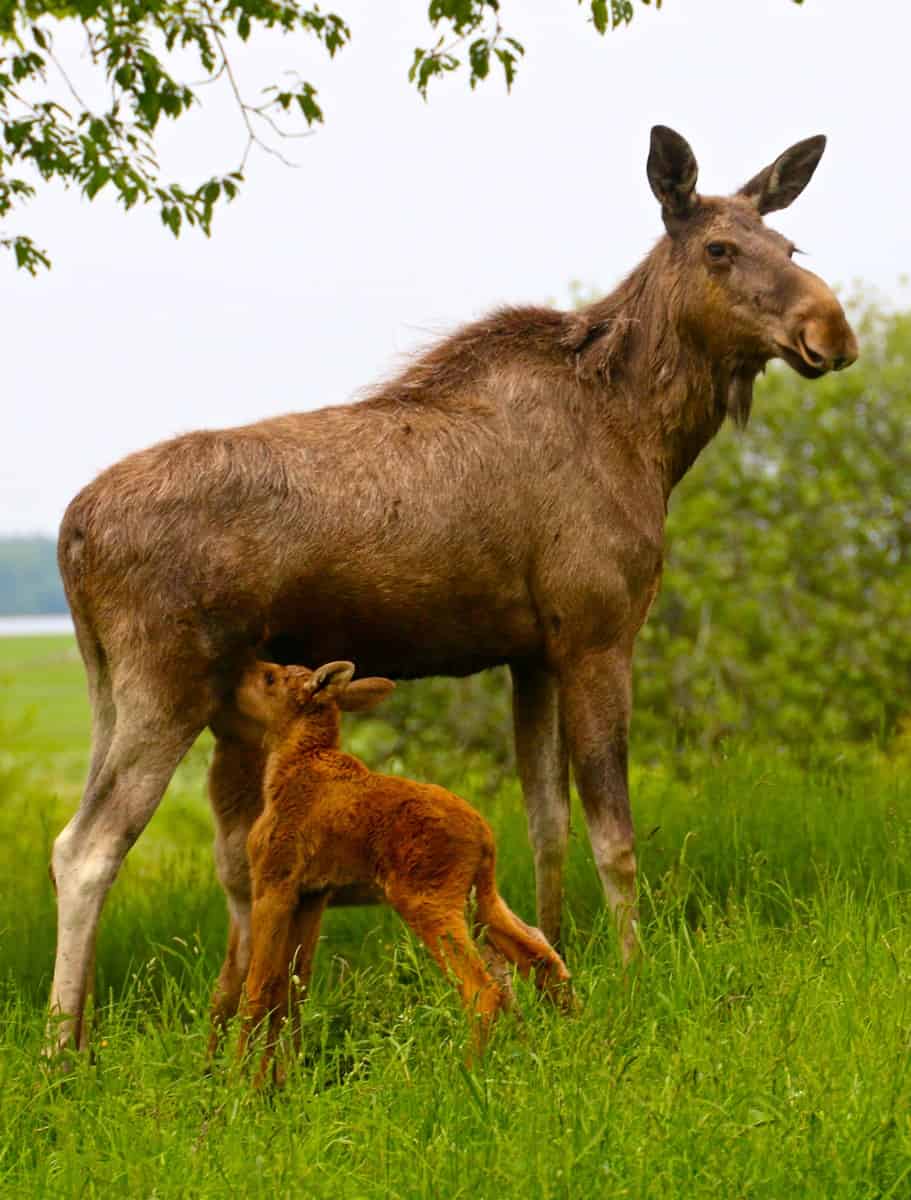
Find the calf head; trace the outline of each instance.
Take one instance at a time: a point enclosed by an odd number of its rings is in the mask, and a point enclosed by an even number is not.
[[[255,660],[245,671],[238,686],[235,699],[238,712],[267,731],[279,735],[293,724],[306,720],[316,727],[336,721],[338,711],[363,712],[374,708],[394,689],[395,684],[388,679],[378,678],[353,679],[355,668],[351,662],[331,662],[313,670],[300,666],[284,666]]]

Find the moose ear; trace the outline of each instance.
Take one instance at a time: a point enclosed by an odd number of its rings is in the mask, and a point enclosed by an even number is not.
[[[759,213],[764,214],[787,207],[800,195],[813,175],[826,146],[826,136],[817,135],[794,144],[771,164],[762,170],[740,189],[739,194],[752,199]]]
[[[338,700],[338,693],[344,689],[354,675],[355,668],[353,663],[346,661],[334,661],[317,668],[311,675],[307,685],[307,689],[311,695],[333,696]]]
[[[647,175],[652,191],[661,204],[664,220],[684,218],[694,211],[698,202],[695,189],[698,173],[698,164],[691,148],[683,137],[667,126],[657,125],[651,129],[650,151],[647,162]]]
[[[337,697],[337,703],[342,710],[350,712],[362,712],[371,710],[386,698],[395,687],[394,682],[385,678],[375,677],[368,677],[349,683]]]

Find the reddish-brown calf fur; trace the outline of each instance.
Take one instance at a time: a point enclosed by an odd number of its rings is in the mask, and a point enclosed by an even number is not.
[[[474,1018],[474,1046],[482,1052],[492,1021],[507,1003],[507,996],[489,972],[466,924],[466,903],[475,891],[475,930],[525,977],[534,970],[537,984],[565,1005],[569,1002],[569,971],[539,930],[527,926],[506,905],[495,886],[495,839],[486,821],[463,799],[437,786],[371,772],[360,760],[339,750],[339,710],[364,711],[379,703],[395,685],[387,679],[351,680],[355,668],[348,662],[331,663],[314,670],[259,662],[249,667],[237,691],[237,711],[265,731],[264,809],[249,833],[247,845],[253,890],[251,960],[246,982],[246,1008],[240,1050],[243,1054],[250,1032],[269,1015],[268,1040],[257,1078],[265,1079],[283,1019],[288,1015],[290,981],[303,990],[308,985],[322,912],[335,889],[373,886],[425,943],[443,971],[455,977],[463,1004]],[[237,1007],[238,992],[220,987],[214,1001],[212,1050],[227,1019]]]
[[[666,234],[612,294],[577,312],[528,307],[502,309],[457,331],[357,404],[278,417],[241,428],[190,433],[130,456],[103,473],[73,500],[60,527],[59,561],[89,682],[93,714],[92,762],[80,809],[54,843],[52,868],[58,895],[58,945],[51,1000],[54,1045],[86,1044],[82,1019],[101,907],[125,856],[156,808],[179,759],[207,725],[217,736],[210,782],[219,876],[228,894],[235,975],[246,973],[251,886],[243,847],[261,804],[262,748],[244,738],[232,696],[264,626],[275,634],[263,656],[286,664],[355,660],[366,674],[397,678],[468,673],[507,663],[513,678],[516,751],[534,855],[539,926],[553,943],[558,940],[569,821],[569,768],[572,763],[595,860],[627,956],[636,948],[636,856],[626,774],[633,645],[660,583],[667,504],[672,489],[726,420],[747,421],[755,375],[775,356],[810,379],[851,364],[858,348],[839,302],[825,283],[791,258],[795,247],[762,218],[793,201],[809,180],[823,151],[823,137],[793,145],[733,196],[700,196],[694,154],[678,133],[656,126],[647,163],[648,180],[661,208]]]

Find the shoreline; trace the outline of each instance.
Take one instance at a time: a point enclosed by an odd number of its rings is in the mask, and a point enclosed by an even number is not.
[[[0,637],[55,636],[74,636],[74,629],[71,617],[67,614],[47,614],[0,616]]]

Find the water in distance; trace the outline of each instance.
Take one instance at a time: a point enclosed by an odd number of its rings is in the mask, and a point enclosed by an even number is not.
[[[74,631],[72,621],[68,614],[44,614],[40,615],[28,615],[0,616],[0,637],[21,636],[32,636],[73,635]]]

